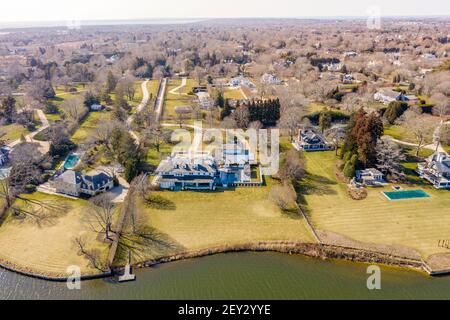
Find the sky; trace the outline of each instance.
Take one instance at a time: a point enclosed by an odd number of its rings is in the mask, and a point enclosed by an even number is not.
[[[383,16],[450,15],[450,0],[444,0],[352,0],[198,0],[79,0],[75,1],[61,0],[1,0],[0,9],[0,23],[23,21],[59,21],[82,20],[126,20],[160,18],[227,18],[250,17],[303,17],[336,16],[369,16],[368,9],[374,6],[378,7]]]

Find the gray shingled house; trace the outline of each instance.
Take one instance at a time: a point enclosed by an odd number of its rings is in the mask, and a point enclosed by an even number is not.
[[[80,172],[71,170],[67,170],[53,180],[52,184],[55,189],[57,193],[78,197],[82,194],[93,196],[111,189],[114,187],[113,178],[107,174],[103,172],[87,174],[83,174]]]

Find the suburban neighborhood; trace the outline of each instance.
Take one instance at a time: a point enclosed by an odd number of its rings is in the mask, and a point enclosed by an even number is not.
[[[0,265],[9,270],[55,280],[65,279],[68,266],[77,265],[85,277],[131,276],[131,266],[147,267],[163,262],[233,251],[270,251],[302,253],[309,256],[383,264],[416,269],[429,275],[450,274],[450,20],[386,19],[384,31],[366,29],[365,21],[254,20],[157,25],[92,26],[75,30],[64,28],[9,29],[0,35]]]

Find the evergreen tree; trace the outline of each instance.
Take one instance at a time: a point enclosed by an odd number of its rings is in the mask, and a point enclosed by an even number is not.
[[[220,90],[219,93],[217,95],[215,103],[218,107],[223,108],[225,107],[225,100],[222,92]]]
[[[15,112],[15,108],[16,100],[11,96],[9,96],[3,100],[1,106],[1,113],[2,117],[4,117],[8,123],[12,123],[13,121],[13,117]]]
[[[87,108],[91,109],[89,108],[94,104],[100,104],[100,100],[98,96],[95,95],[90,91],[86,93],[84,99],[84,104]]]
[[[325,133],[323,132],[331,127],[331,123],[332,121],[330,113],[326,110],[321,112],[319,118],[319,125],[321,129],[322,133]]]

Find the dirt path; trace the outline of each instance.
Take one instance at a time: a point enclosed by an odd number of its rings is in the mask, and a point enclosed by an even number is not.
[[[149,101],[149,94],[147,85],[148,85],[149,80],[146,80],[141,84],[141,88],[143,93],[143,97],[141,103],[137,106],[136,111],[136,113],[138,113],[144,110],[144,108],[148,105]],[[127,122],[127,123],[129,130],[130,135],[132,136],[135,141],[139,144],[139,138],[133,130],[132,132],[131,125],[132,123],[136,114],[132,114],[128,117]]]
[[[182,93],[178,92],[178,91],[186,86],[187,82],[187,78],[183,76],[181,85],[169,91],[170,94],[177,95],[189,95],[186,93]]]
[[[155,112],[157,116],[157,121],[159,122],[161,118],[163,109],[165,95],[167,84],[167,78],[164,78],[161,82],[155,104]]]
[[[39,118],[42,125],[39,129],[33,132],[32,132],[25,136],[25,141],[34,143],[38,143],[40,146],[41,151],[44,153],[48,152],[50,145],[51,144],[47,141],[40,141],[34,140],[34,137],[38,134],[46,129],[50,126],[48,121],[43,111],[39,109],[35,110]],[[19,144],[21,143],[21,139],[18,139],[8,144],[8,147],[13,148]]]
[[[421,147],[429,150],[441,152],[446,153],[446,152],[441,143],[439,143],[439,147],[437,146],[437,142],[435,137],[439,136],[440,131],[443,125],[450,125],[450,121],[444,122],[442,121],[441,123],[436,129],[434,133],[434,138],[435,142],[423,146]],[[403,141],[398,139],[394,139],[394,138],[388,135],[385,135],[392,138],[392,141],[396,142],[396,143],[408,146],[417,148],[419,144]]]

